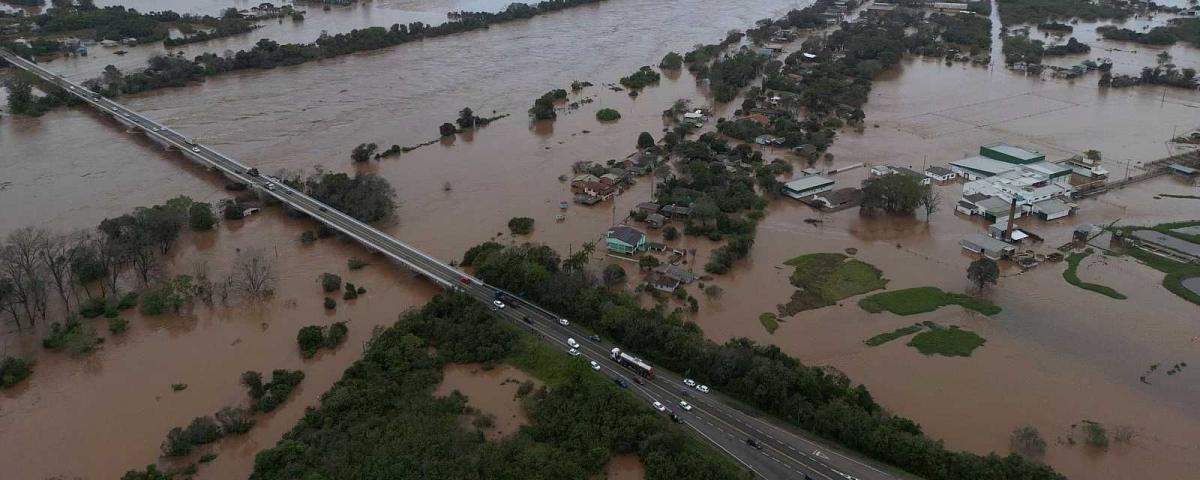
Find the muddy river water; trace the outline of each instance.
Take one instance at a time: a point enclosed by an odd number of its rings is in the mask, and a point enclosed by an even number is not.
[[[705,103],[705,92],[688,74],[670,75],[635,99],[599,86],[678,51],[804,4],[786,1],[747,2],[612,0],[518,23],[294,67],[226,75],[201,84],[124,98],[124,103],[265,171],[323,167],[350,172],[349,150],[359,143],[413,145],[436,137],[437,127],[463,107],[514,114],[477,132],[362,167],[389,178],[401,200],[396,220],[384,229],[442,259],[458,258],[465,248],[505,231],[510,216],[531,216],[538,222],[531,238],[564,251],[596,238],[650,191],[645,179],[611,204],[569,208],[565,223],[553,220],[568,188],[557,180],[575,161],[620,158],[631,152],[637,132],[662,130],[661,110],[679,97]],[[1080,267],[1083,279],[1112,286],[1130,298],[1117,301],[1066,285],[1053,263],[1020,275],[1010,270],[989,295],[1005,312],[989,319],[951,308],[917,317],[864,313],[850,301],[787,319],[773,336],[761,329],[756,316],[786,301],[792,290],[781,262],[797,254],[858,248],[858,256],[882,269],[891,289],[929,285],[962,292],[969,258],[961,254],[956,240],[983,225],[944,210],[931,219],[865,219],[853,210],[827,215],[819,228],[803,221],[819,215],[791,201],[771,205],[751,256],[715,282],[727,292],[719,300],[703,301],[696,320],[715,341],[741,336],[774,343],[809,363],[835,366],[867,385],[884,406],[913,419],[952,448],[1007,453],[1009,430],[1034,424],[1048,441],[1047,462],[1074,478],[1131,478],[1150,470],[1160,478],[1191,478],[1200,468],[1200,384],[1191,370],[1144,385],[1137,379],[1151,363],[1200,362],[1198,308],[1160,288],[1161,274],[1124,259],[1100,259]],[[172,254],[172,270],[187,274],[198,261],[220,273],[238,249],[260,248],[278,259],[279,282],[274,300],[197,308],[185,316],[132,319],[132,330],[84,360],[40,352],[37,339],[3,327],[4,349],[39,359],[34,377],[0,396],[0,445],[0,461],[15,478],[75,477],[110,478],[154,460],[167,430],[245,399],[236,377],[243,371],[301,367],[308,376],[295,396],[248,434],[216,444],[217,460],[201,468],[200,478],[244,478],[258,450],[274,444],[360,353],[373,328],[433,295],[435,288],[377,261],[362,271],[346,271],[346,258],[368,255],[357,246],[328,239],[306,247],[296,240],[307,224],[271,211],[207,234],[185,236]],[[1200,127],[1200,97],[1185,91],[1148,88],[1101,91],[1090,76],[1073,82],[1033,79],[1005,71],[914,59],[875,82],[864,133],[844,131],[833,148],[835,167],[858,162],[941,166],[998,139],[1037,148],[1053,159],[1094,148],[1102,151],[1115,178],[1169,152],[1164,142],[1172,132]],[[182,193],[209,202],[226,197],[220,181],[88,110],[59,110],[37,119],[5,116],[0,123],[0,235],[29,224],[66,232]],[[304,24],[273,23],[248,36],[184,47],[188,53],[244,48],[263,36],[282,41],[310,41],[321,32],[410,21],[440,22],[447,10],[499,8],[503,1],[377,1],[325,13],[313,8]],[[1164,177],[1082,202],[1079,216],[1056,222],[1025,222],[1051,245],[1063,243],[1076,223],[1121,220],[1147,223],[1198,217],[1200,200],[1154,198],[1158,193],[1195,194],[1195,188]],[[970,358],[925,357],[898,341],[870,349],[861,342],[871,335],[922,320],[961,325],[980,333],[988,342]],[[574,80],[597,83],[581,94],[596,101],[551,123],[530,124],[523,115],[535,97]],[[348,320],[351,336],[340,349],[302,361],[293,340],[299,326]],[[1098,452],[1065,443],[1071,426],[1084,419],[1135,429],[1135,440]],[[71,79],[89,78],[110,62],[132,69],[157,49],[146,45],[122,58],[103,53],[48,65]],[[329,270],[369,289],[366,296],[325,314],[315,277]],[[143,6],[211,14],[226,5],[210,0],[176,0]],[[599,125],[592,114],[604,106],[621,111],[620,122]],[[866,174],[861,168],[837,176],[839,186],[855,185]],[[688,238],[678,244],[699,248],[701,265],[710,242]],[[952,202],[961,187],[939,187]],[[171,383],[188,383],[188,390],[171,392]]]

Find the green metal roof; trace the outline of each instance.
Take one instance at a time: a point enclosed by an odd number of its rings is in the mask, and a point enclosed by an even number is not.
[[[1013,163],[1023,164],[1036,162],[1045,160],[1045,155],[1037,152],[1014,146],[1003,143],[985,145],[980,147],[980,155],[997,160]]]

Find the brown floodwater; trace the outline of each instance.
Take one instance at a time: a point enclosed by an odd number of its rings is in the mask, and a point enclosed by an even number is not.
[[[750,260],[716,282],[726,290],[721,300],[703,304],[697,321],[715,341],[741,335],[776,344],[809,363],[833,365],[867,385],[882,404],[921,423],[926,431],[955,448],[1006,453],[1008,433],[1017,425],[1036,425],[1050,445],[1045,461],[1073,478],[1130,477],[1151,469],[1164,478],[1193,478],[1200,465],[1195,439],[1200,432],[1200,421],[1193,406],[1200,397],[1200,385],[1189,372],[1167,377],[1161,370],[1150,386],[1138,381],[1151,364],[1189,363],[1200,356],[1196,307],[1161,288],[1162,274],[1127,259],[1096,258],[1080,267],[1084,279],[1114,287],[1130,299],[1114,300],[1070,286],[1060,277],[1065,264],[1047,264],[1023,274],[1011,268],[987,296],[1006,310],[991,319],[953,307],[914,317],[865,313],[849,298],[840,305],[788,317],[774,335],[766,334],[756,317],[788,299],[792,291],[783,261],[798,254],[858,248],[857,257],[882,269],[891,289],[931,285],[955,292],[968,289],[964,271],[971,259],[956,244],[961,235],[984,230],[984,223],[947,211],[937,212],[929,225],[923,219],[863,218],[854,210],[822,215],[791,202],[775,203],[760,226]],[[896,73],[875,83],[864,134],[845,132],[832,149],[836,167],[858,162],[914,166],[941,164],[974,153],[980,144],[1002,140],[1039,149],[1053,159],[1095,148],[1103,152],[1114,179],[1124,177],[1126,165],[1167,155],[1166,141],[1174,127],[1181,131],[1197,127],[1200,98],[1174,89],[1098,90],[1092,82],[1035,81],[1007,72],[911,59]],[[1017,222],[1048,240],[1034,249],[1047,252],[1066,241],[1077,223],[1150,223],[1195,218],[1200,209],[1190,199],[1154,199],[1159,193],[1194,194],[1195,187],[1164,177],[1083,201],[1077,216],[1049,223],[1026,218]],[[924,357],[900,340],[873,349],[860,343],[874,334],[924,320],[960,325],[981,333],[989,342],[969,358]],[[1085,419],[1132,427],[1138,434],[1131,443],[1100,452],[1066,444],[1071,425]],[[867,173],[862,168],[835,176],[839,184],[854,185]],[[953,184],[941,187],[948,209],[962,188]],[[823,218],[820,227],[803,223],[806,218]]]
[[[502,364],[486,370],[481,364],[451,364],[443,367],[443,379],[433,393],[438,396],[446,396],[456,391],[467,397],[467,404],[481,413],[493,415],[496,420],[492,426],[483,430],[485,437],[490,440],[501,438],[516,432],[519,427],[528,422],[516,392],[522,382],[531,381],[540,386],[538,381],[525,372],[510,366]]]
[[[607,480],[641,480],[645,478],[645,468],[640,458],[634,454],[614,455],[605,466],[603,473],[603,478]]]
[[[390,232],[445,259],[457,258],[465,248],[504,230],[508,217],[523,213],[539,220],[535,237],[564,250],[596,238],[611,221],[612,210],[570,208],[566,223],[556,224],[557,203],[570,195],[555,177],[568,172],[572,157],[605,160],[629,153],[637,131],[662,129],[659,111],[679,96],[701,97],[691,78],[668,79],[636,101],[612,92],[589,108],[532,129],[522,114],[534,97],[577,79],[611,82],[645,64],[655,64],[667,48],[681,51],[787,9],[795,2],[767,1],[748,6],[698,1],[614,1],[458,36],[432,40],[296,68],[231,75],[199,85],[125,99],[130,105],[266,170],[319,166],[348,171],[348,150],[360,142],[416,144],[436,136],[436,125],[453,118],[463,106],[515,114],[477,133],[371,166],[395,184],[402,205]],[[158,446],[169,429],[247,399],[237,377],[248,369],[301,368],[308,376],[292,398],[248,433],[205,448],[220,455],[201,469],[200,478],[245,478],[258,451],[273,445],[360,354],[373,326],[390,324],[402,310],[423,303],[436,289],[382,262],[355,273],[346,272],[345,259],[369,255],[358,246],[325,240],[307,248],[298,243],[299,232],[312,226],[270,210],[249,220],[223,225],[216,233],[186,236],[172,252],[171,271],[190,274],[196,262],[208,263],[213,274],[226,271],[237,249],[260,248],[278,256],[279,292],[272,300],[193,309],[188,315],[142,318],[130,312],[131,330],[88,358],[74,359],[40,350],[40,336],[18,333],[8,321],[0,333],[6,353],[37,358],[37,373],[20,387],[0,393],[0,444],[21,446],[1,449],[0,458],[15,478],[77,477],[116,478],[128,469],[158,461]],[[219,180],[87,110],[59,110],[37,119],[5,115],[0,121],[0,235],[30,224],[62,233],[96,225],[100,220],[183,194],[206,202],[227,197]],[[293,340],[299,326],[348,320],[351,335],[340,349],[302,361]],[[340,305],[334,314],[323,311],[316,275],[333,271],[370,290],[362,299]],[[365,25],[428,19],[383,17],[384,9],[334,9],[343,23],[326,27],[334,33]],[[96,75],[112,57],[52,62],[49,67],[79,79]],[[591,116],[601,104],[619,107],[625,117],[616,125],[598,125]],[[483,3],[432,2],[423,11],[486,8]],[[620,212],[645,198],[647,184],[618,199]],[[312,15],[293,40],[311,41],[321,30]],[[188,383],[186,391],[171,392],[171,383]],[[108,336],[102,320],[96,329]]]
[[[245,435],[224,440],[211,449],[222,458],[204,467],[206,479],[245,476],[257,451],[273,445],[319,397],[361,353],[375,326],[392,324],[401,310],[424,302],[436,289],[377,260],[369,267],[350,273],[345,260],[352,256],[367,257],[360,247],[328,240],[306,247],[296,241],[296,232],[307,227],[307,223],[268,213],[225,225],[216,232],[183,236],[171,254],[172,273],[193,273],[197,264],[206,264],[211,277],[227,274],[237,249],[255,246],[277,262],[278,276],[275,298],[260,302],[244,301],[228,307],[199,305],[185,314],[146,318],[132,310],[122,315],[130,320],[130,330],[122,336],[108,339],[99,351],[83,359],[40,352],[33,337],[5,332],[7,351],[22,350],[37,357],[37,373],[17,389],[0,394],[0,432],[6,445],[21,445],[21,449],[5,448],[2,456],[12,478],[46,478],[52,476],[99,478],[116,478],[129,468],[155,462],[159,444],[172,427],[185,425],[195,416],[211,415],[224,406],[247,404],[247,397],[238,377],[245,370],[302,369],[307,377],[290,399],[272,414],[258,416],[256,427]],[[302,360],[295,342],[296,331],[307,324],[325,325],[342,320],[350,326],[346,342],[334,351],[324,350],[311,360]],[[334,313],[324,311],[317,275],[328,270],[369,290],[356,301],[342,302]],[[94,324],[104,337],[109,337],[104,320]],[[187,383],[187,390],[172,392],[173,383]],[[36,454],[50,451],[72,452],[68,455]]]
[[[129,105],[266,171],[314,167],[350,171],[349,150],[360,143],[413,145],[428,140],[463,107],[514,114],[479,131],[364,167],[390,179],[401,201],[396,220],[385,230],[443,259],[456,259],[465,248],[505,231],[512,216],[531,216],[538,222],[530,238],[564,251],[593,240],[650,192],[645,178],[611,204],[568,208],[565,223],[553,221],[569,189],[557,180],[576,161],[618,159],[631,152],[637,132],[662,130],[661,110],[680,97],[704,104],[705,92],[688,74],[670,75],[635,99],[600,86],[659,59],[666,50],[682,51],[797,5],[783,0],[735,5],[721,2],[614,0],[480,31],[294,67],[226,75],[201,84],[125,98]],[[1124,259],[1096,259],[1081,268],[1083,279],[1112,286],[1130,297],[1122,302],[1066,285],[1059,263],[1018,275],[1011,268],[989,296],[1006,310],[988,319],[951,307],[917,317],[865,313],[854,302],[789,317],[772,336],[756,320],[792,294],[783,260],[799,254],[859,248],[858,257],[882,269],[891,289],[930,285],[962,292],[969,257],[961,254],[957,239],[984,226],[947,210],[925,219],[860,218],[855,210],[823,215],[782,199],[768,209],[751,256],[716,281],[726,292],[719,300],[703,301],[696,320],[715,341],[741,336],[774,343],[807,362],[835,366],[866,385],[886,407],[916,420],[951,448],[1006,452],[1008,432],[1017,425],[1036,425],[1051,444],[1045,461],[1076,479],[1130,476],[1153,469],[1161,478],[1187,478],[1200,469],[1198,386],[1191,370],[1144,385],[1137,379],[1153,363],[1195,362],[1196,307],[1160,288],[1161,274]],[[153,461],[166,430],[246,399],[236,377],[247,369],[302,368],[309,376],[292,399],[246,435],[217,443],[218,460],[201,468],[201,478],[245,477],[256,451],[274,444],[358,356],[372,326],[390,324],[399,312],[427,300],[435,288],[379,263],[351,275],[344,259],[367,254],[358,247],[327,240],[305,248],[296,239],[309,224],[269,211],[255,218],[182,240],[171,267],[186,274],[198,260],[222,272],[237,248],[262,248],[279,255],[279,294],[270,301],[196,310],[185,316],[133,320],[131,331],[83,361],[41,352],[34,337],[3,330],[6,351],[38,357],[37,373],[24,386],[0,395],[0,444],[20,444],[0,454],[19,479],[58,475],[108,478]],[[1091,148],[1101,150],[1114,177],[1124,176],[1125,164],[1163,157],[1170,132],[1198,127],[1200,99],[1186,91],[1150,88],[1101,91],[1089,77],[1074,82],[1030,79],[1011,72],[910,59],[874,84],[864,133],[843,132],[833,148],[835,168],[857,162],[941,166],[997,139],[1034,147],[1056,159]],[[30,224],[66,232],[182,193],[207,202],[226,197],[219,180],[87,110],[59,110],[37,119],[7,116],[0,120],[0,235]],[[1194,200],[1154,199],[1155,194],[1195,191],[1168,177],[1082,201],[1079,216],[1049,223],[1023,220],[1023,225],[1048,239],[1041,251],[1057,246],[1079,222],[1156,222],[1196,217]],[[871,335],[922,320],[956,324],[978,332],[989,341],[970,358],[924,357],[899,340],[873,349],[860,342]],[[392,23],[384,1],[327,13],[313,11],[303,26],[276,25],[301,41],[363,25]],[[580,95],[596,100],[549,123],[530,124],[522,115],[535,97],[577,79],[597,83]],[[1102,454],[1055,441],[1083,419],[1134,427],[1139,436]],[[339,350],[300,360],[293,338],[299,326],[350,320],[350,338]],[[330,315],[322,311],[316,275],[330,270],[370,289],[366,296]],[[74,79],[94,76],[110,59],[52,62]],[[714,244],[700,238],[676,243],[697,250],[701,266]],[[605,106],[622,112],[620,122],[600,125],[592,115]],[[837,175],[839,186],[856,185],[866,174],[862,168]],[[439,12],[441,3],[426,2],[411,11]],[[949,206],[961,188],[941,186]],[[228,47],[219,43],[188,46],[202,51]],[[340,24],[315,28],[322,14]],[[189,383],[187,391],[171,393],[170,383]],[[728,117],[737,102],[717,109]],[[503,233],[501,242],[526,241]],[[819,228],[802,220],[821,217]]]

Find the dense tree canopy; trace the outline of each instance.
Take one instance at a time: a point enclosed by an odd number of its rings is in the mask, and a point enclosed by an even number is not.
[[[919,207],[926,191],[929,187],[920,183],[922,179],[912,176],[897,173],[872,177],[863,182],[863,198],[861,207],[864,211],[873,212],[883,212],[897,214],[911,214]]]
[[[636,453],[644,460],[648,480],[700,479],[731,479],[747,477],[725,459],[704,448],[607,379],[594,374],[583,362],[567,361],[566,380],[530,393],[523,402],[530,423],[508,437],[486,442],[482,434],[465,428],[466,400],[461,394],[433,397],[433,388],[442,380],[441,367],[448,362],[498,362],[522,349],[520,333],[490,316],[482,306],[466,296],[438,296],[421,310],[405,314],[395,325],[376,334],[362,356],[322,398],[275,447],[258,453],[251,480],[311,478],[516,480],[539,479],[574,479],[595,477],[613,453]],[[433,355],[427,346],[437,346]]]
[[[396,206],[395,191],[386,179],[373,173],[357,173],[352,177],[344,173],[319,172],[306,176],[296,174],[283,180],[291,186],[363,222],[373,222],[389,218],[393,215]]]

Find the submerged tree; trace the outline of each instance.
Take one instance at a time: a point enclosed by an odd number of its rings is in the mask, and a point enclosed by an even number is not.
[[[1040,457],[1045,453],[1046,447],[1046,443],[1037,429],[1031,426],[1022,426],[1013,430],[1010,436],[1010,448],[1017,453],[1026,457]]]
[[[275,274],[274,262],[259,249],[251,249],[239,253],[235,262],[232,275],[235,283],[242,292],[251,297],[265,297],[271,295],[276,275]]]
[[[927,186],[927,187],[923,189],[920,200],[920,204],[926,214],[925,219],[927,224],[930,220],[931,216],[938,211],[940,211],[942,201],[942,197],[941,193],[934,189]]]
[[[969,264],[967,271],[967,277],[981,292],[987,284],[995,285],[999,277],[999,270],[996,262],[986,257],[982,257]]]

